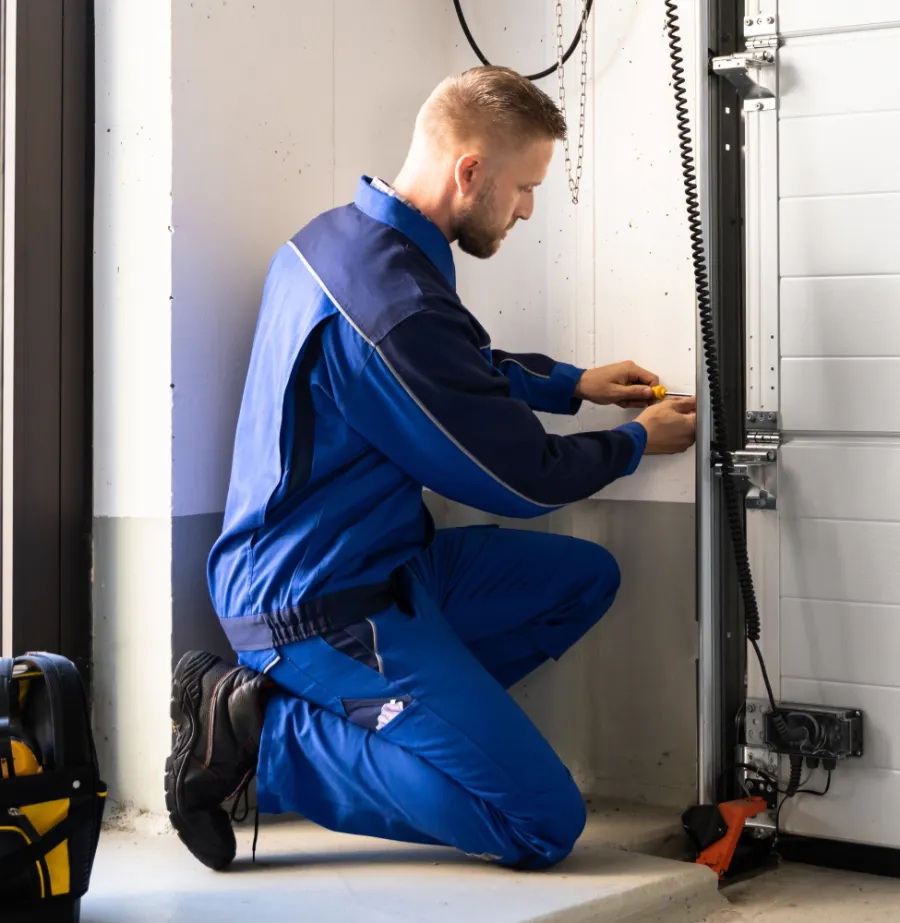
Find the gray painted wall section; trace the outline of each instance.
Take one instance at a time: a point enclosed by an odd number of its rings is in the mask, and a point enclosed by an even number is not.
[[[595,628],[557,663],[548,664],[520,684],[513,694],[563,758],[586,792],[681,808],[697,802],[696,698],[695,511],[693,504],[627,501],[587,501],[534,521],[499,520],[429,494],[428,503],[441,527],[496,521],[507,527],[534,529],[572,535],[601,543],[615,555],[622,572],[622,587],[613,608]]]
[[[221,527],[221,513],[177,518],[95,517],[93,525],[94,555],[94,720],[99,758],[113,803],[138,813],[162,814],[162,775],[171,735],[169,710],[171,666],[186,649],[200,648],[233,658],[210,603],[205,576],[206,556]]]
[[[502,521],[503,526],[559,532],[599,542],[615,554],[623,573],[623,586],[612,610],[585,639],[557,663],[546,665],[514,689],[514,695],[570,767],[584,791],[682,808],[696,801],[696,747],[694,506],[690,504],[622,501],[588,501],[535,521]],[[206,649],[234,659],[214,614],[206,585],[206,558],[221,526],[221,513],[160,520],[98,518],[94,523],[96,572],[107,577],[95,586],[96,718],[100,754],[114,800],[152,811],[159,807],[131,795],[147,790],[145,774],[153,775],[152,791],[161,775],[158,753],[144,752],[144,733],[136,720],[168,723],[168,673],[158,666],[172,663],[187,649]],[[427,499],[440,526],[448,527],[495,520],[430,494]],[[155,582],[147,567],[138,578],[127,562],[153,559],[159,550],[167,551],[171,541],[171,599],[164,569]],[[171,646],[160,660],[151,656],[160,639],[149,624],[171,618]],[[139,754],[122,762],[123,754]]]
[[[172,520],[172,552],[173,622],[172,649],[173,665],[187,650],[206,650],[233,661],[235,657],[220,626],[210,599],[206,577],[206,564],[209,551],[219,535],[223,518],[221,513],[177,517]]]
[[[171,579],[172,523],[170,518],[120,518],[96,517],[93,523],[94,563],[93,709],[98,756],[111,801],[139,813],[163,814],[163,765],[172,741],[169,712],[172,645],[172,596]]]

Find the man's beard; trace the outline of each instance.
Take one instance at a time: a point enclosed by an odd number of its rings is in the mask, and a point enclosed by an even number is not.
[[[454,235],[461,250],[466,253],[480,259],[486,259],[492,256],[498,251],[508,227],[498,228],[496,222],[491,220],[494,211],[493,202],[495,184],[491,182],[486,184],[473,203],[465,208],[458,216],[453,231]]]

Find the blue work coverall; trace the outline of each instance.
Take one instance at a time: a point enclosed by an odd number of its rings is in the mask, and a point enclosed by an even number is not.
[[[268,271],[239,418],[223,531],[209,557],[208,576],[214,606],[241,662],[271,676],[278,689],[267,704],[258,770],[259,809],[268,813],[296,812],[332,830],[425,844],[442,844],[516,868],[547,868],[567,855],[583,829],[586,808],[570,773],[506,690],[549,658],[558,658],[599,620],[613,602],[619,583],[618,565],[602,547],[569,537],[488,527],[436,530],[422,500],[423,485],[450,499],[499,515],[528,519],[580,500],[637,468],[647,440],[641,424],[562,437],[547,434],[533,411],[574,414],[579,406],[573,395],[582,370],[540,355],[511,355],[492,348],[489,336],[456,295],[453,253],[441,230],[411,206],[363,176],[353,203],[320,215],[277,252]]]

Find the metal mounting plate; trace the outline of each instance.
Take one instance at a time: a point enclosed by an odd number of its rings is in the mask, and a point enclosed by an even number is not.
[[[764,748],[748,746],[738,746],[736,763],[756,767],[774,778],[778,779],[779,763],[777,754]],[[761,776],[755,775],[752,770],[739,769],[741,782],[760,796],[765,798],[770,809],[777,807],[777,793]],[[763,813],[747,820],[745,827],[755,836],[765,837],[774,834],[775,826],[771,813]]]
[[[743,110],[747,112],[757,112],[777,110],[777,99],[773,98],[757,99],[745,99],[742,104]]]
[[[777,432],[780,428],[779,414],[774,411],[749,410],[746,414],[747,428],[759,431],[770,431]]]
[[[778,18],[776,14],[761,11],[758,15],[744,18],[744,24],[743,33],[746,38],[754,38],[760,36],[772,35],[777,34],[778,28]]]

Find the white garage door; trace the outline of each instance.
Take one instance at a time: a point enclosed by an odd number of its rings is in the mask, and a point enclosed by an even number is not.
[[[763,617],[762,645],[777,697],[783,701],[856,707],[865,713],[865,755],[839,765],[826,799],[799,795],[783,807],[782,827],[792,833],[900,847],[900,65],[900,0],[779,0],[751,0],[747,15],[774,15],[781,42],[777,52],[777,109],[747,113],[748,408],[779,412],[783,443],[777,478],[777,511],[748,512],[748,532]],[[765,696],[756,670],[750,670],[750,695]],[[820,770],[810,779],[810,788],[821,788],[826,778]]]

